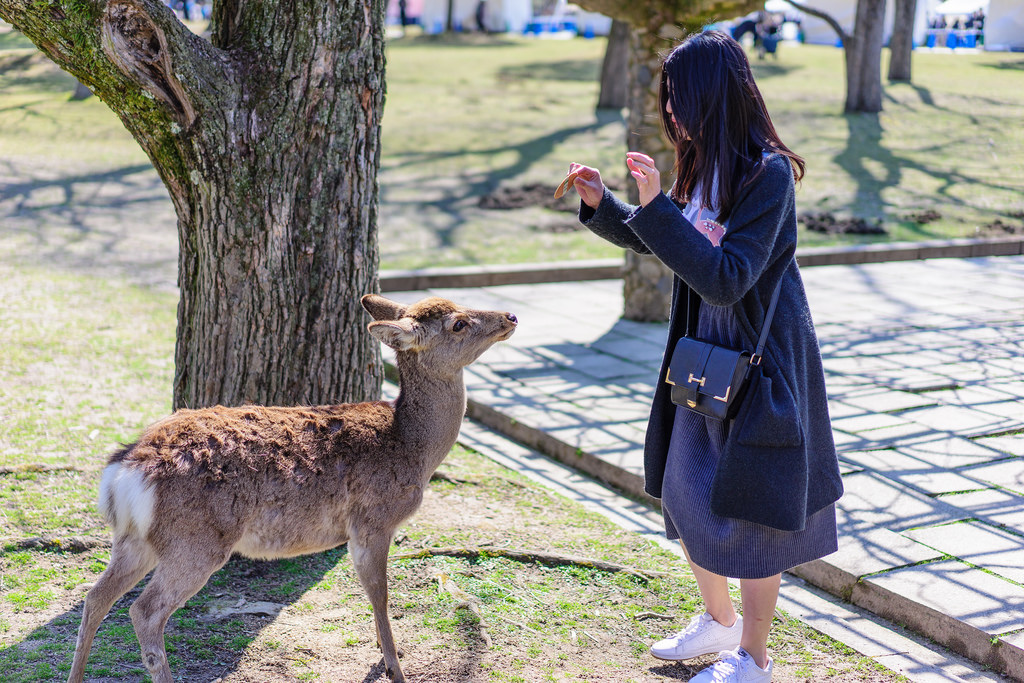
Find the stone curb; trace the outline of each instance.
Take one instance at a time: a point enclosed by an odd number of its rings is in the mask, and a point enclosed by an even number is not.
[[[987,633],[971,625],[890,590],[872,581],[870,576],[857,576],[823,559],[818,559],[791,569],[789,573],[827,592],[894,623],[898,623],[972,660],[1008,676],[1014,680],[1024,680],[1024,649],[1000,639],[995,640]]]
[[[381,271],[379,278],[382,292],[411,291],[438,288],[460,288],[539,283],[615,279],[622,277],[623,262],[620,258],[522,264],[492,265]],[[941,258],[961,258],[1018,255],[1024,254],[1024,239],[1015,237],[999,239],[960,239],[922,242],[904,242],[836,247],[816,247],[797,250],[797,262],[802,267],[833,265],[846,265]]]

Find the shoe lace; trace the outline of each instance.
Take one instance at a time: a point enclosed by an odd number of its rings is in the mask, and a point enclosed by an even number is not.
[[[692,619],[685,629],[679,634],[680,638],[693,635],[702,629],[711,618],[708,614],[702,614]]]
[[[714,683],[730,681],[732,674],[739,670],[740,666],[740,658],[735,651],[723,651],[719,653],[719,660],[714,663],[711,667],[713,675],[712,680]]]

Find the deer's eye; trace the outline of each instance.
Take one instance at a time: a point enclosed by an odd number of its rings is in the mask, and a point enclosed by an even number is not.
[[[458,332],[464,329],[468,324],[463,320],[457,320],[453,325],[452,329],[454,332]]]

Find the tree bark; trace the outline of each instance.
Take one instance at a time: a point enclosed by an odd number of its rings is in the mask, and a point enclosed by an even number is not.
[[[613,20],[610,31],[603,61],[600,79],[600,91],[597,105],[597,109],[621,109],[627,105],[630,79],[629,64],[631,29],[628,23],[620,20]]]
[[[900,82],[910,82],[912,73],[912,59],[914,23],[916,12],[917,0],[895,0],[895,5],[893,31],[890,43],[890,58],[888,74],[889,81]]]
[[[661,32],[641,29],[634,32],[630,59],[631,69],[627,147],[631,151],[643,151],[651,156],[660,170],[664,191],[670,189],[673,177],[672,172],[675,160],[675,152],[661,131],[659,92],[663,51],[683,37],[683,30],[667,27]],[[670,310],[674,274],[654,255],[626,251],[623,279],[624,318],[637,321],[666,321]],[[627,198],[630,203],[639,204],[639,194],[634,179],[624,170],[626,176]]]
[[[851,59],[850,51],[847,53],[848,83],[847,97],[845,107],[846,112],[857,112],[876,113],[882,110],[881,53],[884,35],[884,24],[886,0],[858,0],[854,34],[857,38],[849,49],[855,53]]]
[[[376,234],[380,120],[384,95],[384,0],[293,1],[251,0],[224,0],[214,6],[210,43],[188,31],[160,0],[0,0],[0,14],[111,107],[145,150],[168,189],[179,219],[179,297],[174,406],[329,403],[378,397],[382,372],[378,345],[369,337],[358,297],[377,288]]]

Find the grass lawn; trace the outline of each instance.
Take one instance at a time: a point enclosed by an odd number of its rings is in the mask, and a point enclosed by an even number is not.
[[[531,196],[543,196],[554,188],[572,159],[601,167],[610,184],[624,185],[625,120],[620,112],[594,112],[604,40],[535,40],[513,36],[441,38],[413,36],[389,41],[381,174],[380,264],[385,268],[575,259],[616,255],[615,249],[576,228],[571,198],[554,209],[537,204],[502,212],[481,207],[480,200],[496,192],[514,192],[540,185]],[[781,45],[777,58],[754,63],[758,80],[783,139],[808,160],[808,174],[798,194],[798,211],[881,221],[889,237],[828,236],[804,231],[804,245],[884,239],[907,240],[973,236],[998,220],[1019,228],[1024,220],[1024,72],[1024,58],[1014,53],[947,54],[915,52],[913,84],[885,85],[885,110],[879,115],[842,115],[843,75],[842,52],[832,47]],[[41,58],[27,40],[13,32],[0,32],[0,179],[7,187],[0,197],[0,251],[88,271],[89,256],[111,251],[124,255],[124,268],[148,264],[163,269],[156,279],[174,285],[175,220],[167,195],[143,153],[100,101],[68,102],[74,81]]]

